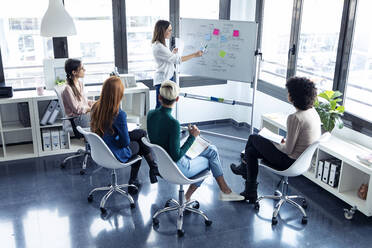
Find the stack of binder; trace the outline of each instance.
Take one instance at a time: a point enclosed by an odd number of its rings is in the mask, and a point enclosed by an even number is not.
[[[50,125],[54,124],[55,121],[61,109],[61,108],[57,100],[54,100],[50,101],[48,106],[42,118],[41,117],[40,125],[44,126],[45,125]]]
[[[63,129],[59,128],[53,128],[49,129],[45,128],[46,129],[42,129],[42,133],[43,149],[45,151],[53,151],[62,149],[66,149],[70,148],[68,146],[69,134],[63,131]]]
[[[339,178],[341,165],[341,160],[334,158],[330,158],[332,159],[320,160],[318,161],[317,172],[317,173],[316,177],[323,182],[333,187],[337,187],[338,185]]]

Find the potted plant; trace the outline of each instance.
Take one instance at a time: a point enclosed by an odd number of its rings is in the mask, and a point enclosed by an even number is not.
[[[339,97],[343,94],[338,91],[327,90],[320,93],[317,97],[315,101],[314,106],[320,117],[322,124],[322,130],[326,131],[331,132],[336,125],[339,129],[343,127],[343,122],[341,118],[345,110],[344,106],[343,106],[338,103],[343,100]]]
[[[65,84],[65,80],[64,79],[60,79],[57,75],[57,78],[55,80],[55,84],[59,86]]]

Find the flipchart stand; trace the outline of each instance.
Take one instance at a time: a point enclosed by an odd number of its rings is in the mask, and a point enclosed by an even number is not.
[[[212,101],[218,103],[233,105],[239,105],[244,106],[251,107],[250,133],[253,134],[254,128],[253,128],[255,97],[257,88],[258,76],[260,67],[260,63],[262,58],[262,54],[259,50],[255,50],[255,71],[254,78],[252,86],[252,103],[246,102],[233,100],[215,97],[212,96],[210,97],[185,93],[181,93],[178,95],[183,97],[188,98],[207,101]],[[242,141],[247,141],[247,139],[242,138],[234,136],[226,135],[210,131],[200,130],[201,133],[209,134]],[[179,78],[179,65],[176,65],[176,72],[175,76],[176,82],[178,86],[180,85]],[[179,102],[176,105],[176,119],[179,120],[178,106]]]

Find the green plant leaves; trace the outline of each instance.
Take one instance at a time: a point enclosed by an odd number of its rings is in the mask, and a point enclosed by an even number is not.
[[[333,91],[329,90],[327,91],[323,91],[317,96],[325,100],[321,101],[317,98],[314,103],[315,108],[318,113],[321,120],[323,129],[330,132],[336,125],[339,129],[343,127],[343,122],[341,118],[345,110],[344,106],[339,105],[338,102],[343,100],[339,97],[343,94],[338,91]]]

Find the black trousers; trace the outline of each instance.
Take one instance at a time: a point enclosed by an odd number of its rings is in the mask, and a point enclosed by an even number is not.
[[[132,156],[138,155],[143,156],[147,155],[151,152],[150,148],[143,143],[141,139],[147,136],[147,132],[145,130],[141,129],[136,129],[130,132],[129,131],[130,142],[129,146],[132,152]]]
[[[151,149],[142,142],[141,138],[147,136],[147,132],[145,130],[141,129],[136,129],[130,132],[129,131],[130,142],[129,146],[132,152],[132,157],[136,156],[137,155],[143,156],[146,160],[150,168],[156,165],[151,155]],[[131,170],[129,182],[134,180],[137,179],[138,174],[140,166],[141,166],[141,160],[139,160],[131,166]]]
[[[245,153],[244,160],[247,165],[247,181],[256,182],[258,174],[258,159],[263,159],[268,162],[268,166],[274,169],[279,170],[285,170],[289,168],[296,160],[291,158],[286,154],[277,149],[272,142],[266,139],[261,136],[256,134],[250,135],[245,148]]]

